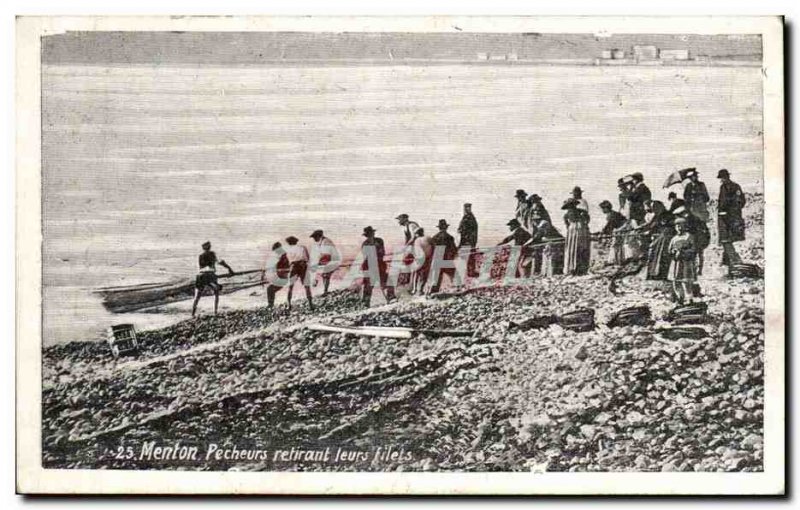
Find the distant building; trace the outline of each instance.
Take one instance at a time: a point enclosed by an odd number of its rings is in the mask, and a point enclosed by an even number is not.
[[[506,60],[506,55],[504,54],[490,54],[488,59],[495,61],[502,61]]]
[[[689,60],[689,51],[685,49],[663,49],[659,52],[661,60]]]
[[[616,49],[603,50],[601,54],[601,59],[606,60],[621,60],[625,58],[625,51],[620,49]]]
[[[477,55],[477,60],[488,60],[489,56],[489,54],[485,52],[478,52]]]
[[[657,47],[652,45],[633,45],[633,54],[634,58],[638,61],[650,61],[657,60],[659,56],[659,51]]]
[[[518,59],[518,55],[516,52],[512,52],[507,55],[507,60],[512,61],[517,61]]]

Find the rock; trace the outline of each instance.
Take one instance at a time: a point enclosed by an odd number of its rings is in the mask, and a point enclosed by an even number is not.
[[[741,445],[746,448],[751,449],[763,449],[763,437],[758,434],[750,434],[742,441]]]
[[[673,461],[669,461],[671,462],[668,462],[662,466],[661,471],[664,472],[679,471],[678,465]]]

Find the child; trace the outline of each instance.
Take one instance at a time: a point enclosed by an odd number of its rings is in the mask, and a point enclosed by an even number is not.
[[[673,289],[679,303],[683,304],[687,296],[690,303],[692,302],[693,288],[697,278],[696,258],[697,254],[697,248],[695,238],[688,230],[688,225],[685,218],[676,218],[675,223],[677,234],[670,240],[668,252],[672,261],[669,270],[669,279],[673,281]]]

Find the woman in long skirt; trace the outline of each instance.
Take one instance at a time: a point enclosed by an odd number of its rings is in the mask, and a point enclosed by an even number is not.
[[[534,234],[529,242],[533,247],[534,253],[540,252],[542,261],[540,274],[543,276],[552,276],[563,273],[563,253],[564,249],[563,236],[549,221],[536,211],[532,217],[534,230]]]
[[[697,278],[697,269],[696,265],[697,251],[696,242],[693,235],[688,232],[687,223],[684,218],[679,218],[674,221],[678,233],[670,240],[668,251],[672,261],[669,270],[669,278],[673,283],[673,289],[678,301],[682,304],[687,299],[692,303],[693,287]]]
[[[666,280],[669,272],[671,258],[668,252],[670,242],[674,235],[673,215],[666,210],[662,202],[658,201],[654,201],[651,205],[653,216],[650,222],[645,228],[650,232],[651,238],[648,255],[647,280]]]
[[[588,272],[590,261],[591,242],[587,215],[585,211],[577,208],[577,202],[573,199],[568,199],[562,207],[567,211],[564,217],[567,229],[564,258],[564,273],[574,275],[582,275]]]

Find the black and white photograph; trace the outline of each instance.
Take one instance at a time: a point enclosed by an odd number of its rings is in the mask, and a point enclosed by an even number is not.
[[[116,485],[74,485],[76,492],[191,492],[185,484],[164,488],[124,481],[127,472],[191,478],[201,471],[257,485],[207,485],[196,492],[287,492],[272,485],[260,490],[252,474],[290,473],[294,493],[323,492],[322,485],[301,486],[306,476],[323,473],[380,473],[385,484],[363,489],[331,481],[332,493],[493,493],[491,486],[464,481],[436,488],[392,481],[428,474],[509,476],[502,493],[565,493],[571,475],[649,474],[654,485],[619,484],[608,493],[722,490],[733,494],[783,491],[783,31],[781,18],[614,19],[577,20],[457,18],[365,25],[329,18],[282,23],[213,26],[214,19],[142,19],[140,29],[113,18],[22,18],[18,20],[18,68],[35,77],[25,103],[36,109],[17,124],[37,153],[17,164],[18,181],[32,193],[21,233],[31,256],[17,274],[28,277],[18,311],[18,389],[33,395],[16,416],[37,428],[17,445],[33,472],[65,476],[55,485],[29,483],[34,492],[70,492],[68,477],[110,476]],[[698,475],[696,487],[667,484],[677,475]]]

